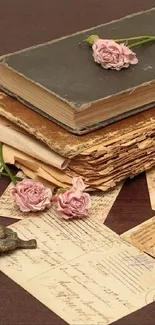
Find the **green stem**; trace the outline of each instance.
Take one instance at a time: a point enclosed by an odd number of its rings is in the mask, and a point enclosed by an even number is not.
[[[119,39],[114,39],[115,43],[116,42],[128,41],[141,39],[141,40],[145,39],[149,39],[153,37],[151,36],[138,36],[136,37],[127,38]]]
[[[139,42],[134,43],[128,46],[130,48],[135,48],[148,43],[155,41],[155,36],[153,37],[152,37],[149,39],[144,40]]]
[[[0,176],[7,176],[8,178],[8,174],[4,172],[0,172]]]
[[[13,176],[16,181],[22,181],[23,179],[22,178],[17,176]],[[7,176],[8,178],[8,174],[4,172],[0,172],[0,176]]]
[[[121,42],[127,42],[136,40],[140,40],[140,41],[130,45],[129,47],[132,48],[148,42],[152,42],[155,38],[155,36],[147,36],[141,35],[143,36],[138,36],[127,38],[118,39],[114,39],[112,40],[118,43]],[[92,46],[94,44],[95,40],[101,38],[97,35],[91,35],[86,39],[84,40],[80,43],[78,44],[80,45],[85,42]]]
[[[3,159],[2,142],[1,144],[0,142],[0,155],[1,167],[3,167],[10,178],[14,185],[16,185],[16,180],[14,176],[12,174],[10,170],[5,163]]]
[[[22,181],[23,179],[23,178],[16,176],[14,176],[15,180],[18,181]]]

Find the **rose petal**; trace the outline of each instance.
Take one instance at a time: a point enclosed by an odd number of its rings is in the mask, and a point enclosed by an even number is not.
[[[73,189],[76,191],[80,191],[81,192],[85,190],[86,186],[83,181],[82,178],[83,177],[73,177],[72,181]]]

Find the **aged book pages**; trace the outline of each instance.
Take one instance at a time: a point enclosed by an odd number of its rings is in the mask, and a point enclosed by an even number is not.
[[[53,151],[43,143],[28,134],[21,129],[20,128],[2,117],[0,117],[0,142],[1,142],[19,150],[43,162],[58,168],[59,169],[65,169],[69,163],[69,159],[67,159],[58,154]]]
[[[93,146],[101,144],[102,147],[106,147],[114,144],[115,147],[126,143],[132,139],[136,139],[140,135],[145,134],[148,132],[155,130],[155,108],[140,113],[130,118],[127,118],[123,120],[106,127],[99,130],[83,136],[76,136],[72,134],[60,127],[54,123],[41,116],[35,112],[11,97],[7,95],[0,91],[0,115],[6,118],[10,121],[17,125],[48,145],[52,150],[63,156],[68,158],[72,158],[81,153],[84,154],[85,149],[92,153]]]
[[[98,222],[92,218],[68,222],[59,219],[55,211],[51,210],[39,217],[27,218],[15,224],[11,227],[23,238],[36,238],[38,243],[38,248],[35,250],[30,250],[16,251],[1,258],[0,270],[7,275],[71,325],[99,325],[108,324],[127,315],[144,306],[152,301],[151,294],[155,287],[155,260],[148,256],[142,253],[137,249],[124,241],[116,234],[105,226]]]
[[[48,181],[40,177],[34,172],[30,169],[24,166],[21,165],[16,167],[19,168],[24,174],[26,176],[29,178],[30,178],[38,182],[41,182],[44,186],[49,187],[52,191],[55,187],[55,185]]]
[[[121,235],[122,238],[126,240],[134,246],[141,250],[142,251],[154,257],[155,257],[155,217],[153,217],[143,223],[142,224],[135,227]]]
[[[21,133],[26,130],[36,138],[41,140],[50,148],[64,157],[71,158],[70,162],[66,169],[62,171],[57,168],[41,163],[38,160],[34,163],[41,167],[37,169],[37,175],[34,175],[35,178],[41,177],[41,178],[51,182],[52,185],[66,187],[66,184],[71,184],[71,180],[73,176],[81,175],[88,186],[89,190],[98,191],[96,190],[106,191],[114,187],[128,177],[133,177],[138,174],[153,167],[155,163],[155,108],[139,114],[133,117],[114,124],[101,130],[96,131],[86,136],[78,137],[73,135],[40,116],[34,112],[10,97],[0,93],[0,115],[8,118],[8,123],[12,123],[13,127],[21,129]],[[15,155],[14,164],[22,169],[29,176],[31,173],[32,161],[28,161],[28,157],[21,157],[21,151],[14,153],[12,149],[12,155]]]
[[[36,159],[31,157],[24,153],[9,146],[4,144],[3,147],[3,156],[5,163],[11,164],[15,164],[18,168],[21,168],[24,173],[28,176],[29,176],[29,171],[28,174],[23,170],[23,166],[27,168],[32,171],[36,174],[33,178],[41,177],[43,180],[43,178],[56,186],[60,186],[60,187],[64,186],[66,187],[71,185],[72,178],[66,175],[65,175],[63,171],[39,161]]]
[[[82,175],[82,177],[86,184],[88,184],[88,190],[94,191],[94,186],[92,189],[91,185],[93,182],[93,187],[95,183],[95,191],[96,191],[101,188],[100,179],[99,181],[99,185],[97,179],[95,182],[95,175],[92,183],[90,182],[88,177],[85,178],[87,171],[85,166],[83,166],[83,170],[82,174],[76,173],[70,174],[69,176],[68,169],[67,167],[66,172],[58,169],[52,166],[50,166],[39,161],[9,146],[5,145],[3,145],[3,155],[5,163],[14,164],[19,168],[28,176],[32,177],[33,179],[37,179],[38,177],[49,182],[53,188],[54,186],[65,187],[70,187],[72,183],[72,177]],[[33,175],[31,171],[35,172],[33,173]],[[114,183],[114,179],[113,177],[113,181]],[[108,188],[105,189],[108,190]]]
[[[91,197],[92,203],[92,207],[90,211],[89,216],[93,218],[94,219],[104,222],[121,189],[123,184],[118,185],[115,190],[111,190],[111,191],[104,194],[100,192],[97,192],[94,196],[92,193]],[[4,217],[19,219],[23,219],[27,216],[26,214],[21,212],[17,206],[10,198],[10,190],[13,186],[12,182],[10,184],[0,198],[0,215]],[[39,214],[34,213],[30,213],[29,212],[28,217],[35,217]],[[18,172],[17,176],[22,177],[24,177],[24,174],[22,172]],[[50,185],[47,183],[48,184],[43,184],[46,186]],[[40,178],[35,180],[40,181]]]
[[[31,177],[29,169],[33,170],[37,174],[31,178],[36,178],[40,177],[48,181],[53,185],[61,187],[65,187],[70,186],[72,181],[72,177],[81,175],[83,179],[88,186],[88,190],[95,191],[99,190],[106,191],[110,189],[115,187],[117,183],[120,183],[124,178],[134,176],[140,172],[142,172],[144,168],[146,169],[150,168],[155,161],[154,159],[155,155],[155,148],[153,142],[149,148],[149,143],[150,143],[149,139],[142,141],[137,145],[135,138],[131,145],[137,146],[136,147],[140,145],[144,148],[146,145],[146,148],[136,153],[134,148],[130,147],[130,143],[125,143],[121,145],[126,147],[126,153],[122,152],[118,154],[116,146],[113,148],[111,156],[110,150],[106,153],[104,157],[100,157],[101,153],[101,148],[98,153],[98,151],[94,149],[94,152],[92,153],[92,157],[89,157],[89,160],[99,155],[98,160],[105,160],[105,163],[103,165],[98,162],[95,164],[90,161],[89,166],[87,162],[88,157],[82,158],[79,157],[75,163],[74,159],[70,162],[69,166],[63,171],[56,168],[43,163],[36,159],[29,156],[25,154],[20,151],[6,145],[3,145],[3,154],[5,162],[8,163],[14,164],[18,167],[23,170],[26,175]],[[105,149],[103,146],[102,153]],[[128,158],[130,154],[130,160]]]
[[[153,167],[152,169],[146,172],[146,176],[148,187],[148,188],[150,199],[152,210],[155,210],[155,168]]]

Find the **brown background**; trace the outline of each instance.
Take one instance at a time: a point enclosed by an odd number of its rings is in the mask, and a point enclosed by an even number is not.
[[[36,44],[66,35],[84,29],[116,19],[132,13],[151,8],[155,5],[155,0],[131,0],[129,1],[121,0],[26,0],[0,0],[0,55],[11,52]],[[1,272],[0,273],[0,325],[63,325],[67,323],[62,320]],[[108,216],[106,223],[110,228],[120,234],[125,231],[133,227],[154,215],[154,212],[151,208],[146,181],[145,172],[132,180],[127,180]],[[153,303],[146,307],[114,323],[116,325],[136,325],[138,324],[155,325],[155,304]],[[10,180],[1,178],[0,181],[0,194],[2,194]],[[12,219],[7,219],[0,217],[1,224],[8,225],[15,221]]]

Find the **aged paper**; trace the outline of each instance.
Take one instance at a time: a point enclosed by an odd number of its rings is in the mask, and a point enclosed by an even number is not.
[[[143,223],[142,224],[135,227],[121,235],[121,237],[129,242],[133,245],[138,248],[142,251],[147,253],[154,257],[155,257],[155,217],[153,217]]]
[[[68,184],[71,185],[72,178],[66,175],[65,175],[63,171],[39,161],[31,156],[31,157],[24,153],[14,148],[7,145],[3,145],[3,156],[5,163],[11,164],[15,164],[17,166],[19,165],[25,168],[25,167],[32,170],[36,175],[36,177],[40,177],[45,178],[58,186],[62,186],[64,183],[66,187]]]
[[[104,193],[105,192],[98,192],[92,195],[91,194],[92,204],[92,208],[90,212],[90,216],[93,216],[95,219],[95,217],[101,221],[104,222],[108,215],[108,214],[114,203],[122,188],[123,184],[124,183],[121,183],[114,189]]]
[[[146,172],[146,177],[148,186],[148,190],[150,198],[150,199],[152,210],[155,210],[155,168],[152,168],[152,169]]]
[[[11,254],[0,258],[0,268],[3,272],[67,322],[72,325],[100,325],[109,324],[120,318],[137,310],[153,300],[153,294],[155,290],[155,260],[145,254],[141,253],[138,249],[123,241],[119,236],[103,225],[92,218],[83,220],[69,221],[60,220],[53,209],[39,217],[27,218],[13,225],[11,228],[18,232],[19,236],[26,239],[36,237],[39,247],[35,250],[18,250]]]
[[[17,149],[20,151],[25,153],[43,162],[56,167],[59,169],[65,169],[69,163],[69,159],[67,159],[54,152],[53,150],[48,147],[42,142],[25,133],[16,126],[16,127],[12,126],[12,125],[8,120],[8,125],[6,125],[6,121],[3,125],[3,118],[0,118],[0,142],[4,143]]]
[[[122,187],[122,183],[120,185],[116,187],[117,188],[107,193],[99,192],[95,193],[97,194],[92,194],[91,197],[92,203],[92,207],[90,211],[89,216],[102,222],[104,222],[110,210],[120,191]],[[36,213],[32,213],[26,214],[21,212],[18,207],[10,198],[10,190],[13,186],[12,182],[10,184],[3,194],[0,198],[0,215],[4,217],[19,219],[24,219],[27,215],[28,217],[33,216],[31,217],[36,216]],[[24,177],[24,173],[20,172],[16,176],[23,177]],[[50,184],[45,184],[45,186],[47,185],[48,186]]]
[[[22,212],[20,216],[19,211],[19,210],[17,206],[15,205],[13,201],[11,201],[9,192],[13,185],[11,182],[10,184],[7,188],[3,194],[0,198],[0,216],[11,218],[19,219],[23,219]]]

